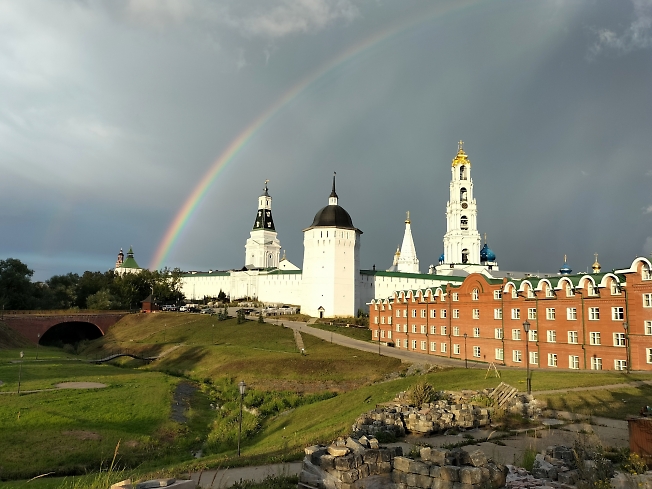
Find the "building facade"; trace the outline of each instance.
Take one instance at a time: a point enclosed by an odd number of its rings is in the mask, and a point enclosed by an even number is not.
[[[518,280],[490,278],[480,273],[471,274],[460,283],[449,283],[439,287],[397,291],[388,298],[371,300],[369,312],[373,339],[403,349],[429,355],[518,367],[582,370],[652,370],[652,265],[647,258],[639,257],[627,268],[610,273],[566,274],[550,277],[531,277]]]

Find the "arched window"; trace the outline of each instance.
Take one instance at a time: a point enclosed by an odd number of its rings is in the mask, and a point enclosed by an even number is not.
[[[477,289],[473,289],[472,294],[472,300],[476,301],[479,300],[479,290]]]
[[[652,272],[647,264],[644,263],[642,269],[642,280],[652,280]]]
[[[460,166],[460,180],[467,180],[467,170],[465,165],[461,165],[463,166]]]
[[[467,216],[463,215],[462,217],[461,215],[461,229],[464,230],[468,230],[468,220]],[[468,254],[468,249],[467,252]]]
[[[468,263],[468,258],[469,252],[466,248],[462,250],[462,263],[464,264]]]
[[[467,200],[467,189],[465,188],[461,188],[460,191],[460,201],[462,202],[466,202]]]

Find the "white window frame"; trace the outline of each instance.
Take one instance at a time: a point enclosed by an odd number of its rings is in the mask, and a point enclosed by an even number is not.
[[[646,361],[648,364],[652,364],[652,348],[646,348]]]
[[[461,349],[460,344],[453,344],[453,354],[456,355],[460,355],[461,353]]]
[[[493,293],[494,300],[500,300],[502,297],[502,290],[494,290]]]
[[[652,335],[652,320],[648,320],[644,321],[644,334],[647,335]]]
[[[519,350],[514,350],[512,351],[513,355],[513,362],[517,363],[521,363],[522,361],[522,352]]]
[[[568,334],[568,344],[578,344],[578,331],[569,331]]]
[[[590,338],[590,345],[599,346],[601,345],[601,332],[590,332],[589,336]]]
[[[555,308],[546,308],[546,319],[549,320],[554,320],[556,319],[556,315]]]
[[[558,361],[557,354],[555,353],[548,353],[548,366],[551,367],[557,367],[558,365]]]
[[[528,341],[533,342],[537,342],[538,340],[538,330],[536,329],[531,329],[528,333]]]
[[[495,348],[495,359],[498,360],[503,361],[504,359],[504,350],[501,348]]]
[[[441,309],[440,313],[440,317],[441,319],[445,319],[447,316],[447,309]]]
[[[399,332],[400,334],[401,330],[401,326],[400,324],[396,324],[396,332]]]
[[[460,336],[460,328],[456,326],[452,328],[452,335],[456,337]]]
[[[440,346],[440,350],[442,353],[446,353],[447,351],[447,343],[443,342],[442,342]]]
[[[427,349],[427,342],[424,340],[423,339],[420,343],[421,349],[422,351],[426,351]]]
[[[591,357],[591,370],[602,370],[602,358],[600,357]]]
[[[479,291],[476,287],[476,289],[473,289],[472,294],[472,300],[477,301],[479,300]]]
[[[545,297],[548,298],[554,298],[555,296],[554,289],[551,287],[546,287],[546,292]]]
[[[478,338],[480,337],[480,328],[478,327],[474,327],[473,330],[473,337]]]
[[[453,309],[452,314],[452,318],[455,319],[459,319],[459,309]]]
[[[626,345],[626,337],[625,333],[613,333],[614,346],[617,347],[625,347]]]
[[[435,335],[437,334],[437,327],[433,325],[432,325],[430,330],[430,334]]]
[[[569,307],[568,309],[567,307],[567,320],[572,321],[578,320],[577,319],[577,308],[573,307]]]
[[[427,332],[426,325],[421,325],[420,332],[422,334],[427,334]]]
[[[445,325],[440,327],[441,335],[447,335],[447,325],[446,327]]]
[[[480,319],[480,310],[478,309],[473,309],[472,312],[472,317],[475,321],[476,320]]]
[[[412,340],[412,350],[416,350],[417,348],[417,340]]]
[[[519,320],[520,318],[520,308],[512,308],[511,311],[511,318],[514,320]]]
[[[501,320],[503,317],[503,312],[502,308],[495,308],[494,311],[494,319],[499,320]]]
[[[620,295],[620,288],[618,282],[617,282],[614,280],[613,279],[610,283],[610,287],[611,295]]]
[[[481,354],[481,350],[480,346],[473,346],[473,356],[477,358],[480,358]]]
[[[535,308],[528,308],[528,320],[536,320],[537,316],[537,309]]]
[[[547,330],[547,335],[546,335],[548,344],[549,343],[556,343],[556,330]]]
[[[531,351],[533,352],[529,352],[529,363],[532,365],[538,365],[538,352],[536,351]]]
[[[436,314],[436,309],[432,309],[431,311],[431,315],[430,317],[434,319],[436,319],[437,315]]]
[[[436,352],[436,342],[430,342],[430,351],[432,352]]]
[[[417,318],[417,311],[416,309],[412,309],[412,316],[413,318]]]
[[[579,370],[579,356],[575,355],[569,355],[569,369]]]
[[[600,319],[600,311],[599,307],[589,307],[589,320],[595,321]]]
[[[421,318],[426,318],[427,314],[426,315],[426,311],[427,310],[423,309],[421,311]]]
[[[494,331],[494,338],[497,339],[502,340],[503,338],[503,329],[501,328],[495,328]]]
[[[624,319],[624,308],[622,307],[612,307],[612,320],[617,321],[623,321]]]
[[[614,370],[619,371],[627,370],[627,361],[625,360],[619,359],[615,359],[614,362]]]
[[[452,294],[452,301],[456,302],[459,301],[459,293],[455,292],[453,293]]]
[[[521,329],[519,328],[516,328],[512,329],[512,340],[516,341],[520,341],[521,339]]]
[[[652,308],[652,293],[647,293],[643,294],[643,307],[646,308]]]

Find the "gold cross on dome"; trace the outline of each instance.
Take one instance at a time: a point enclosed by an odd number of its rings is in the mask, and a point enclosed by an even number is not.
[[[461,140],[459,140],[458,145],[458,151],[463,151],[463,146],[464,142]]]

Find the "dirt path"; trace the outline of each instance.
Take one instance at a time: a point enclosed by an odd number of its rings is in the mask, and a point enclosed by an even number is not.
[[[55,387],[59,389],[89,389],[104,388],[108,386],[102,383],[92,382],[65,382],[56,384],[55,383]]]
[[[272,476],[281,476],[298,475],[301,470],[302,462],[292,462],[288,463],[273,464],[260,466],[241,467],[228,469],[208,470],[200,473],[196,472],[191,474],[193,480],[203,489],[218,489],[227,488],[238,482],[249,480],[261,482],[266,478]]]

